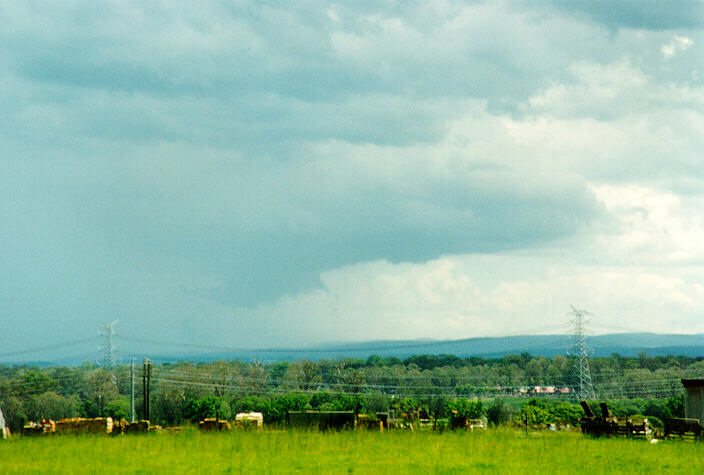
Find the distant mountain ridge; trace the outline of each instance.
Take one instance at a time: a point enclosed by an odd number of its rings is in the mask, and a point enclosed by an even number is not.
[[[221,351],[187,355],[164,355],[159,359],[170,360],[182,360],[209,361],[223,359],[240,359],[248,361],[256,360],[265,362],[276,361],[336,359],[347,358],[366,358],[372,355],[402,358],[423,354],[452,354],[462,357],[473,357],[497,358],[511,354],[530,353],[531,355],[551,357],[560,354],[567,354],[572,345],[572,335],[555,334],[553,335],[531,335],[500,337],[480,337],[457,340],[384,340],[354,343],[331,343],[313,346],[307,348],[243,350],[228,352]],[[587,339],[595,357],[617,354],[627,357],[634,357],[643,351],[649,356],[661,356],[668,355],[694,357],[704,357],[704,334],[617,333],[592,336]]]
[[[182,348],[174,350],[148,344],[138,348],[123,348],[116,356],[116,361],[127,362],[133,355],[139,362],[144,355],[156,362],[235,360],[271,362],[306,359],[310,360],[356,358],[365,359],[370,356],[406,358],[413,355],[432,354],[453,354],[462,358],[471,357],[498,358],[511,354],[528,353],[532,355],[549,357],[561,354],[567,354],[572,345],[572,336],[563,334],[530,335],[499,337],[480,337],[455,340],[384,340],[353,343],[331,343],[299,348],[243,349],[203,351],[196,352]],[[634,357],[643,352],[649,356],[663,356],[668,355],[694,357],[704,357],[704,334],[615,333],[588,337],[593,356],[610,356],[615,353],[625,357]],[[55,365],[51,360],[37,361],[21,361],[14,364]],[[83,361],[60,359],[61,365],[76,365]]]

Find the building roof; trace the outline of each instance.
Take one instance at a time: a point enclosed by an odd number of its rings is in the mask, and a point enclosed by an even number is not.
[[[685,388],[692,387],[704,387],[704,379],[682,379],[681,381],[683,385]]]

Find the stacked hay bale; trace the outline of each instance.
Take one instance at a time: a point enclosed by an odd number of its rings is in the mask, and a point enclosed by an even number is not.
[[[89,419],[87,423],[85,423],[86,431],[87,433],[96,434],[111,434],[113,427],[113,419],[110,417],[102,417],[100,418]]]
[[[231,424],[226,420],[219,420],[216,418],[207,418],[199,422],[199,429],[202,431],[227,431],[231,430]]]
[[[56,422],[56,433],[61,435],[74,434],[74,435],[79,433],[79,429],[80,423],[87,419],[79,418],[68,418],[64,419],[61,419]]]
[[[39,423],[31,421],[24,425],[22,430],[22,434],[27,436],[46,435],[55,433],[56,426],[54,421],[50,419],[44,419]]]
[[[260,412],[251,412],[247,413],[238,413],[235,418],[235,427],[243,429],[249,429],[262,430],[263,426],[263,414]]]
[[[42,425],[35,422],[31,421],[23,426],[22,431],[22,436],[35,436],[44,434],[44,430]]]
[[[147,433],[150,429],[150,421],[146,420],[140,420],[142,421],[130,422],[126,421],[122,429],[125,434]]]
[[[110,434],[113,429],[113,421],[111,417],[102,417],[93,419],[78,418],[62,419],[56,422],[55,429],[56,433],[61,434]]]

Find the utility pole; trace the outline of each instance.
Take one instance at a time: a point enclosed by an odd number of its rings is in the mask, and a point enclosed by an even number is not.
[[[114,341],[116,320],[110,324],[106,324],[105,327],[100,334],[104,337],[103,350],[104,355],[103,360],[103,367],[107,370],[111,370],[114,365],[114,354],[115,350]]]
[[[130,403],[131,411],[131,422],[135,422],[135,401],[134,397],[135,393],[135,389],[134,366],[134,357],[132,357],[131,362],[130,368],[131,390],[131,405]]]
[[[150,360],[145,358],[143,361],[143,414],[145,420],[150,420],[150,409],[149,405],[150,391],[151,369],[151,364]]]
[[[572,306],[572,311],[569,315],[572,317],[574,325],[574,335],[573,333],[574,344],[572,354],[576,359],[575,366],[577,385],[576,390],[579,400],[594,399],[594,393],[589,364],[589,356],[591,349],[588,347],[585,332],[585,324],[591,319],[586,317],[592,317],[592,314],[584,310],[579,310]]]

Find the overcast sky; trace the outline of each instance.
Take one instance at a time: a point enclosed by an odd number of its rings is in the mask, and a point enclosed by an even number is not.
[[[593,333],[636,330],[672,333],[704,332],[704,3],[697,1],[533,1],[514,2],[394,1],[348,3],[251,1],[197,2],[0,2],[0,322],[3,345],[11,349],[93,335],[100,325],[117,319],[120,333],[227,346],[260,347],[377,339],[446,338],[566,331],[570,304],[591,311]]]

